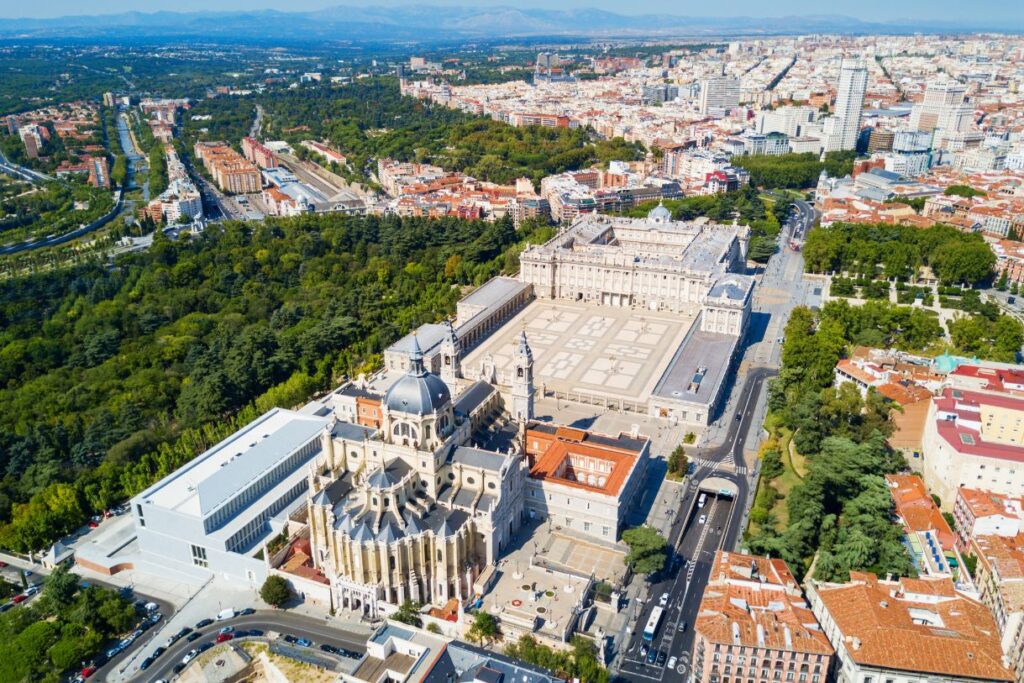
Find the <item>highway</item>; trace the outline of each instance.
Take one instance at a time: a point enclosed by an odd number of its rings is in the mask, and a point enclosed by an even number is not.
[[[308,639],[314,643],[311,653],[330,658],[318,648],[320,644],[328,644],[361,653],[365,652],[366,637],[351,633],[330,624],[328,620],[321,620],[282,611],[259,611],[254,614],[238,617],[209,625],[200,631],[204,635],[192,643],[183,638],[170,647],[145,672],[137,672],[130,680],[142,683],[172,679],[174,666],[180,663],[186,654],[203,643],[214,641],[220,628],[230,626],[237,630],[259,629],[265,631],[265,637],[270,638],[286,634]],[[131,665],[137,670],[141,657]]]

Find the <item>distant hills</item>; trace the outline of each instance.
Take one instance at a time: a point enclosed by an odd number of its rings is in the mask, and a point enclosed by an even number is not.
[[[860,34],[871,33],[939,33],[985,31],[1019,31],[1023,26],[979,22],[975,25],[919,21],[867,22],[839,15],[825,15],[772,18],[737,17],[727,18],[691,17],[666,14],[626,15],[594,9],[549,10],[507,6],[487,7],[412,5],[394,7],[340,6],[309,12],[285,12],[274,10],[220,12],[130,12],[121,14],[72,16],[49,19],[0,19],[0,39],[137,40],[169,38],[261,40],[298,42],[337,41],[422,41],[543,37],[619,38],[630,37],[702,37],[826,33]]]

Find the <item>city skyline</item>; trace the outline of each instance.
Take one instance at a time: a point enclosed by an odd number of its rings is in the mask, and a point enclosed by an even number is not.
[[[409,0],[389,0],[375,5],[385,8],[405,8],[419,6],[469,7],[483,10],[502,8],[560,10],[596,10],[631,16],[653,14],[698,18],[771,18],[825,16],[848,16],[864,21],[891,23],[926,20],[951,23],[961,21],[977,24],[996,21],[1001,22],[1010,30],[1017,30],[1024,19],[1024,8],[1008,6],[998,0],[985,0],[967,5],[947,0],[928,2],[921,0],[904,0],[898,3],[869,0],[837,11],[807,0],[785,0],[767,5],[747,0],[715,6],[693,3],[681,4],[663,0],[651,0],[625,5],[607,0],[588,2],[561,0],[555,3],[530,0],[512,5],[505,0],[432,0],[428,3]],[[66,17],[165,12],[225,12],[277,10],[281,5],[270,2],[243,2],[239,0],[219,0],[213,3],[200,0],[94,0],[84,5],[70,0],[54,0],[42,6],[3,0],[0,4],[0,19],[54,19]],[[287,13],[322,11],[347,4],[330,0],[299,0],[288,5]]]

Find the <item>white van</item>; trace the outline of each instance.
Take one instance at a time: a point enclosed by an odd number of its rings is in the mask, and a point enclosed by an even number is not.
[[[232,607],[227,609],[223,610],[217,614],[216,619],[218,621],[222,621],[230,619],[234,617],[236,613]]]
[[[698,508],[702,508],[705,504],[706,500],[706,495],[707,494],[703,493],[699,496],[698,501]]]

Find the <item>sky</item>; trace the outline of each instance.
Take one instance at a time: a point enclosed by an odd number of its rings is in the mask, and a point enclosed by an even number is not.
[[[1024,2],[1016,0],[859,0],[840,4],[826,0],[734,0],[723,3],[709,3],[704,0],[634,0],[628,3],[615,0],[416,0],[415,4],[440,5],[541,7],[553,9],[591,7],[627,14],[662,13],[692,16],[728,16],[771,17],[816,14],[846,15],[869,21],[903,20],[918,17],[929,20],[987,22],[1006,20],[1019,25],[1024,19]],[[161,10],[180,11],[267,9],[310,10],[345,4],[362,5],[368,0],[289,0],[283,3],[278,0],[47,0],[43,3],[24,0],[0,0],[0,17],[8,18],[120,13],[130,11],[152,12]],[[376,6],[411,4],[410,0],[369,0]]]

